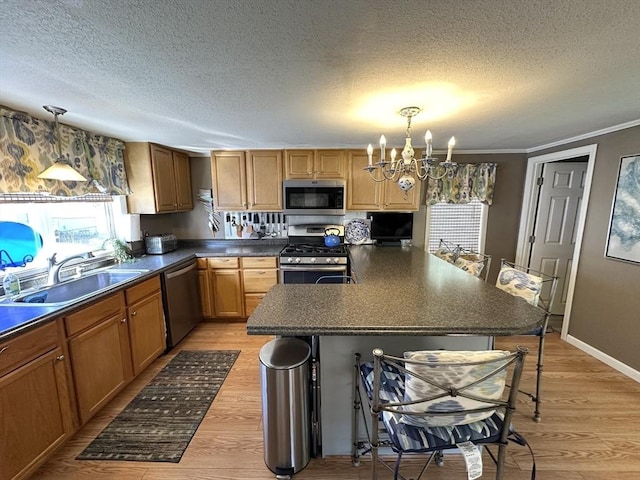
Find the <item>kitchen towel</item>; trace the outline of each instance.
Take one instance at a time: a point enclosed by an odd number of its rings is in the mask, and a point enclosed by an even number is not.
[[[236,351],[188,351],[184,350],[179,352],[129,404],[85,449],[76,459],[81,460],[106,460],[178,463],[214,399],[240,352]]]

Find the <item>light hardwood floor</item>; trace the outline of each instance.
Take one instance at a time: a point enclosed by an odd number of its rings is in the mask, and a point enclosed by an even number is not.
[[[174,350],[154,363],[56,453],[32,478],[39,479],[55,479],[198,480],[240,480],[275,479],[263,462],[258,351],[271,337],[247,336],[244,323],[206,323],[202,324]],[[544,384],[543,420],[536,424],[531,418],[532,404],[523,397],[516,412],[515,427],[527,438],[535,453],[539,480],[637,480],[640,476],[640,385],[559,339],[558,333],[547,336]],[[84,448],[138,392],[180,349],[238,349],[242,352],[179,464],[106,461],[80,461],[74,459]],[[294,476],[294,480],[364,480],[369,478],[369,459],[364,457],[359,468],[354,468],[347,456],[327,459],[313,459],[305,469]],[[511,444],[508,456],[506,480],[525,480],[530,478],[531,461],[527,448]],[[526,337],[499,339],[497,347],[509,349],[520,343],[529,347],[530,351],[522,384],[527,388],[533,385],[536,342]],[[431,467],[425,479],[437,480],[466,478],[463,463],[454,455],[447,458],[443,467]],[[494,467],[485,454],[485,478],[493,478]],[[383,474],[380,480],[392,477]]]

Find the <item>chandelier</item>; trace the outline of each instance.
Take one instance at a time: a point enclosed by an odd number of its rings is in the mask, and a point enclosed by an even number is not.
[[[425,136],[426,147],[422,158],[415,158],[415,153],[411,143],[411,119],[422,110],[418,107],[405,107],[400,110],[400,115],[407,118],[405,145],[401,153],[401,159],[396,159],[396,148],[392,149],[390,153],[390,162],[385,159],[386,139],[383,134],[380,138],[380,161],[373,165],[373,148],[370,143],[367,148],[368,166],[363,168],[368,171],[372,179],[378,183],[387,180],[397,182],[400,189],[406,193],[415,186],[416,178],[422,181],[428,178],[439,179],[444,177],[457,164],[451,161],[452,150],[455,144],[454,136],[449,140],[446,160],[442,162],[432,156],[432,133],[427,129]],[[440,166],[445,168],[436,169]]]

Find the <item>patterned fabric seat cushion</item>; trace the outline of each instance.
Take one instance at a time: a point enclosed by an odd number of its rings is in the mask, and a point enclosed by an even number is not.
[[[541,277],[526,273],[520,270],[506,266],[502,266],[497,278],[496,287],[512,295],[523,298],[532,305],[537,306],[542,288],[543,279]]]
[[[452,426],[439,426],[429,427],[413,425],[405,422],[406,415],[383,411],[382,418],[390,438],[397,447],[409,452],[413,452],[443,449],[464,441],[484,442],[488,443],[496,441],[499,437],[502,428],[504,416],[503,412],[495,412],[489,418],[464,425]],[[380,393],[380,397],[383,402],[402,402],[404,398],[404,375],[398,370],[384,363]],[[360,364],[360,372],[368,397],[372,399],[373,391],[373,362]]]
[[[469,412],[459,412],[465,410],[481,409],[494,405],[489,401],[501,399],[506,384],[506,370],[489,375],[494,371],[508,362],[510,353],[506,351],[493,350],[487,351],[461,351],[429,350],[423,351],[405,352],[404,359],[429,363],[425,365],[410,363],[406,363],[407,370],[413,374],[406,374],[404,402],[422,401],[405,406],[405,411],[419,413],[423,415],[404,415],[404,422],[420,426],[440,426],[461,425],[476,422],[490,417],[496,410]],[[450,387],[460,391],[456,396],[444,395],[439,398],[429,399],[447,392]],[[463,365],[464,362],[481,362],[491,360],[500,360],[489,364],[475,365]],[[428,415],[429,412],[452,412],[448,415]],[[488,400],[484,401],[464,397],[464,394]],[[434,385],[421,380],[418,376],[429,379]],[[491,376],[478,383],[474,383],[488,375]]]
[[[380,392],[380,400],[387,402],[402,402],[405,388],[404,381],[404,374],[395,368],[384,362],[382,369]],[[373,399],[373,362],[368,362],[360,365],[360,373],[369,399]]]
[[[483,261],[467,259],[462,257],[459,257],[455,260],[454,265],[463,270],[477,277],[479,277],[484,267],[484,263]]]
[[[416,426],[404,422],[405,415],[384,411],[382,417],[390,439],[397,447],[406,452],[420,452],[452,448],[458,443],[469,441],[476,443],[490,443],[498,440],[502,429],[504,416],[503,412],[494,412],[492,416],[483,420],[463,425],[435,427]]]
[[[449,263],[454,263],[456,258],[456,256],[455,252],[445,247],[439,247],[434,253],[433,251],[433,255],[446,261]]]

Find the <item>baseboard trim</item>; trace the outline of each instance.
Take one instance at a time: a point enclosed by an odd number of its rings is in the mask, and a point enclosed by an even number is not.
[[[611,367],[639,383],[640,383],[640,372],[597,349],[570,335],[567,335],[566,340],[567,342]]]

